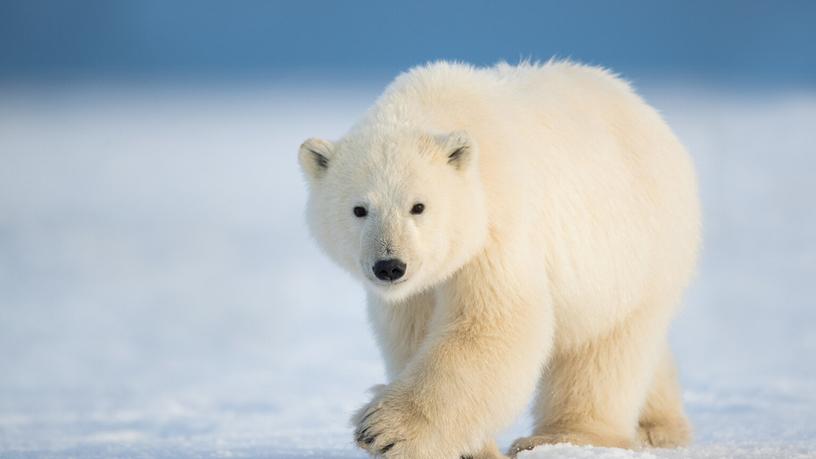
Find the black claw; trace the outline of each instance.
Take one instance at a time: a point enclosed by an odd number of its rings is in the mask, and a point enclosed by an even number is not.
[[[373,443],[376,439],[376,436],[361,436],[356,439],[358,444],[362,444],[369,445]]]
[[[390,443],[381,449],[379,453],[381,454],[381,455],[386,453],[391,449],[394,447],[395,443]]]
[[[460,459],[473,459],[473,456],[467,455],[464,455],[460,456]]]
[[[358,432],[355,437],[357,443],[363,443],[369,445],[374,442],[377,436],[376,434],[372,435],[368,435],[370,427],[368,427]]]
[[[368,430],[368,428],[367,428],[360,431],[358,431],[355,438],[358,443],[363,441],[366,436],[366,434]]]

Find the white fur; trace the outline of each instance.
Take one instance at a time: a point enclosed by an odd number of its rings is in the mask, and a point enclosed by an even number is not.
[[[636,448],[640,444],[667,446],[687,443],[690,435],[666,341],[668,324],[694,269],[699,243],[700,220],[694,171],[688,155],[662,119],[622,81],[604,70],[565,62],[480,69],[442,62],[410,70],[398,78],[346,136],[334,143],[312,139],[302,145],[299,158],[310,186],[308,217],[313,234],[329,256],[360,279],[369,292],[369,315],[387,365],[389,381],[354,418],[358,444],[369,452],[391,458],[499,457],[491,437],[516,417],[539,386],[534,435],[517,441],[509,454],[553,441]],[[408,264],[403,283],[393,284],[378,281],[371,271],[375,260],[396,256]],[[367,217],[354,217],[353,206],[367,207]],[[419,216],[409,212],[418,201],[427,207]]]

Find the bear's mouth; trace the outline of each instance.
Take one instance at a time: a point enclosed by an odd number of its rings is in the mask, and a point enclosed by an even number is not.
[[[390,287],[398,285],[404,283],[410,279],[407,277],[403,277],[399,279],[391,281],[386,281],[382,280],[369,276],[368,275],[368,279],[375,285],[379,287]]]

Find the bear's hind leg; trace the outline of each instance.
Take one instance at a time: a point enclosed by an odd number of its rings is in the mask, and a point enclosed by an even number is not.
[[[540,382],[537,400],[534,409],[535,424],[533,436],[518,439],[508,452],[513,458],[520,451],[532,449],[541,444],[567,443],[605,447],[634,448],[638,446],[638,419],[646,399],[665,341],[666,321],[659,319],[648,310],[642,310],[635,313],[606,335],[572,349],[556,351]]]
[[[639,436],[643,446],[670,448],[688,445],[691,441],[692,435],[692,430],[683,409],[681,392],[677,377],[676,370],[670,350],[667,346],[656,371],[652,386],[639,420]]]

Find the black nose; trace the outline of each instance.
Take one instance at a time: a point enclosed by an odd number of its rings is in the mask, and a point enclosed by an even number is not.
[[[404,275],[406,268],[406,264],[398,259],[390,259],[388,260],[383,260],[377,261],[373,267],[374,272],[376,277],[381,280],[392,281],[399,279]]]

